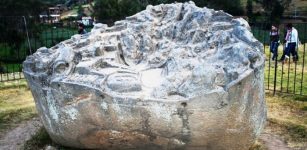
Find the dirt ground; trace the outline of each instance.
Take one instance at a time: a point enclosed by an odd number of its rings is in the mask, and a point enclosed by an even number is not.
[[[273,133],[269,133],[266,129],[264,131],[259,138],[258,141],[262,144],[263,148],[263,149],[272,150],[291,150],[285,142],[280,136],[272,134]]]
[[[23,149],[24,145],[24,143],[28,140],[30,140],[33,135],[38,132],[41,127],[43,127],[42,124],[38,118],[34,118],[30,120],[20,124],[18,127],[7,132],[4,137],[1,138],[0,143],[0,150],[12,150]],[[292,150],[280,136],[270,133],[270,127],[266,127],[262,134],[261,135],[258,140],[261,144],[261,148],[257,148],[257,149],[266,150]]]
[[[32,136],[36,134],[42,126],[42,124],[38,118],[34,118],[30,120],[22,123],[15,128],[9,131],[2,137],[1,136],[0,145],[0,150],[18,150],[23,148],[24,143],[28,140],[30,140]]]

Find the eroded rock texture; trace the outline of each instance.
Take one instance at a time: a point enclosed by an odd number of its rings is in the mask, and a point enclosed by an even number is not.
[[[216,11],[206,8],[198,8],[192,3],[163,4],[156,6],[148,6],[146,10],[116,23],[112,27],[102,24],[95,25],[91,32],[85,35],[75,35],[70,39],[62,42],[51,48],[41,48],[24,62],[24,73],[31,89],[36,102],[37,109],[45,127],[54,141],[66,146],[90,149],[221,149],[233,150],[248,149],[263,128],[266,117],[266,109],[264,99],[263,75],[264,71],[264,60],[262,46],[252,35],[248,23],[242,19],[236,19],[222,11]]]

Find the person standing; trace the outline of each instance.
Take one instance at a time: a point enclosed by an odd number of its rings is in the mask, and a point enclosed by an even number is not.
[[[290,58],[290,52],[292,55],[294,63],[295,62],[297,62],[299,57],[298,56],[297,49],[299,41],[298,34],[297,30],[295,29],[291,23],[290,23],[286,25],[287,32],[285,38],[285,47],[286,47],[283,55],[280,60],[280,61],[284,62],[285,60]]]
[[[83,23],[79,23],[78,26],[78,34],[86,34],[87,33],[85,29],[85,27]]]
[[[277,59],[278,55],[278,51],[279,41],[280,43],[279,38],[279,30],[277,26],[273,25],[272,25],[270,33],[270,50],[273,55],[272,58],[273,61]]]

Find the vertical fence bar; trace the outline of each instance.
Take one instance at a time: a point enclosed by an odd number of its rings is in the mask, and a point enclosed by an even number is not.
[[[15,74],[15,62],[12,66],[12,67],[13,80],[15,80],[16,79]]]
[[[44,33],[43,36],[43,38],[45,38],[45,44],[44,44],[46,47],[50,47],[46,45],[49,43],[48,42],[48,37],[47,39],[48,34],[46,33],[48,33],[48,29],[47,28],[45,29],[44,27],[42,32]],[[44,35],[45,34],[45,36]]]
[[[51,29],[51,41],[50,46],[51,48],[54,44],[54,30],[51,26],[50,31]]]
[[[31,45],[28,32],[27,23],[25,16],[23,16],[25,28],[26,35],[27,37],[26,36],[28,44],[30,52],[31,55],[32,53]]]
[[[4,72],[4,67],[1,61],[2,57],[0,54],[0,67],[1,71],[0,72],[0,80],[2,83],[3,79],[3,74],[5,71]],[[2,44],[2,39],[4,42],[3,37],[3,35],[1,35],[2,32],[0,32],[0,38],[1,44],[1,49],[3,47],[5,43],[3,42]],[[2,21],[5,22],[3,20],[5,19],[2,17],[0,17],[0,23],[2,23]]]
[[[293,87],[294,85],[293,90],[294,95],[296,92],[296,79],[297,69],[297,65],[298,61],[294,61],[293,59],[294,64],[295,62],[294,66],[295,64],[294,69],[294,78]],[[299,55],[299,47],[298,48],[299,44],[298,46],[299,43],[296,43],[296,48],[294,49],[298,52],[297,53],[298,56],[295,57],[298,57]],[[298,31],[299,28],[299,26],[297,29],[299,34],[299,29]]]
[[[6,80],[9,80],[9,67],[7,63],[6,66],[6,78],[7,76]]]
[[[280,91],[283,92],[283,80],[284,68],[284,64],[282,61],[282,66],[281,70],[282,68],[281,73],[281,87]],[[285,46],[283,42],[283,54],[285,50]]]
[[[304,34],[303,39],[303,43],[304,41],[303,45],[304,43],[303,49],[302,64],[302,71],[301,80],[301,84],[300,95],[303,95],[302,91],[303,89],[304,75],[304,70],[305,58],[305,54],[306,48],[305,50],[306,46],[305,48],[306,44],[306,35],[305,37],[306,31],[306,24],[304,24],[304,30],[303,34],[304,32],[303,36]]]
[[[61,39],[65,39],[66,41],[66,38],[64,38],[63,29],[63,27],[60,27],[62,28],[58,31],[61,31]]]
[[[56,31],[56,36],[57,36],[56,40],[57,38],[56,43],[60,41],[58,40],[59,38],[59,30],[57,26]]]
[[[34,47],[35,51],[38,49],[37,42],[36,38],[33,36],[32,38],[34,42]]]
[[[274,71],[274,82],[273,93],[274,97],[276,93],[276,86],[277,74],[277,70],[278,64],[277,66],[278,62],[277,64],[277,58],[275,58],[275,62]],[[277,49],[278,49],[278,48],[277,47]]]
[[[296,81],[297,67],[297,62],[293,62],[295,63],[294,66],[295,64],[294,73],[294,84],[293,87],[294,85],[293,92],[295,95],[296,91]]]
[[[291,68],[290,64],[291,60],[289,55],[288,62],[288,70],[287,83],[287,93],[289,93],[289,87],[290,73],[290,66]]]
[[[268,60],[269,64],[268,71],[268,76],[267,74],[268,78],[268,90],[270,90],[270,79],[271,73],[270,75],[271,69],[270,70],[271,66],[271,50],[270,52],[271,48],[272,47],[269,47],[269,56]],[[264,42],[264,52],[265,50],[265,46],[266,42],[265,37],[266,36],[265,33],[263,34],[264,40],[263,44]],[[269,45],[270,46],[270,42]]]
[[[274,63],[275,61],[274,68],[274,77],[273,81],[274,79],[273,83],[274,81],[273,86],[273,94],[275,97],[276,91],[276,84],[277,80],[276,82],[277,78],[277,69],[278,65],[277,60],[278,60],[278,56],[275,56],[277,57],[273,60],[275,60]],[[279,43],[276,49],[276,54],[278,55],[278,51]],[[278,29],[279,31],[279,26]]]
[[[264,37],[263,32],[262,33],[262,39],[264,47],[264,52],[266,52],[265,43],[265,35]],[[264,31],[262,30],[264,30],[264,26],[263,28],[264,24],[265,23],[261,23],[261,27],[260,31]]]
[[[18,71],[17,71],[19,75],[19,79],[21,79],[21,76],[20,72],[21,68],[19,67],[21,67],[19,61],[21,56],[20,55],[20,47],[17,51],[17,56],[18,64],[17,65]],[[22,23],[23,22],[22,17],[20,21]],[[14,74],[14,79],[15,77],[15,71],[13,72]],[[28,40],[29,40],[29,39],[28,38]],[[30,45],[31,45],[31,44],[30,43]],[[31,49],[30,50],[31,52]]]
[[[266,57],[266,48],[265,33],[265,23],[261,23],[260,25],[259,34],[258,34],[262,41],[263,45],[264,53]],[[267,88],[269,91],[270,87],[270,64],[269,65],[267,77]],[[269,52],[269,56],[270,58],[270,54]],[[263,31],[264,29],[264,33]],[[270,63],[270,59],[269,62]]]

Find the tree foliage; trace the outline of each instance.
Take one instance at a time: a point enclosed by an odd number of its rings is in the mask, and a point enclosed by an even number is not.
[[[265,11],[266,20],[269,20],[274,23],[279,23],[281,19],[285,9],[288,7],[292,0],[256,0],[254,1],[260,4],[261,4]]]
[[[253,22],[254,21],[253,6],[253,0],[247,0],[246,11],[246,15],[248,16],[249,20]]]
[[[20,0],[0,0],[0,16],[31,16],[35,17],[45,8],[44,5],[43,1],[39,0],[26,0],[28,1]]]

